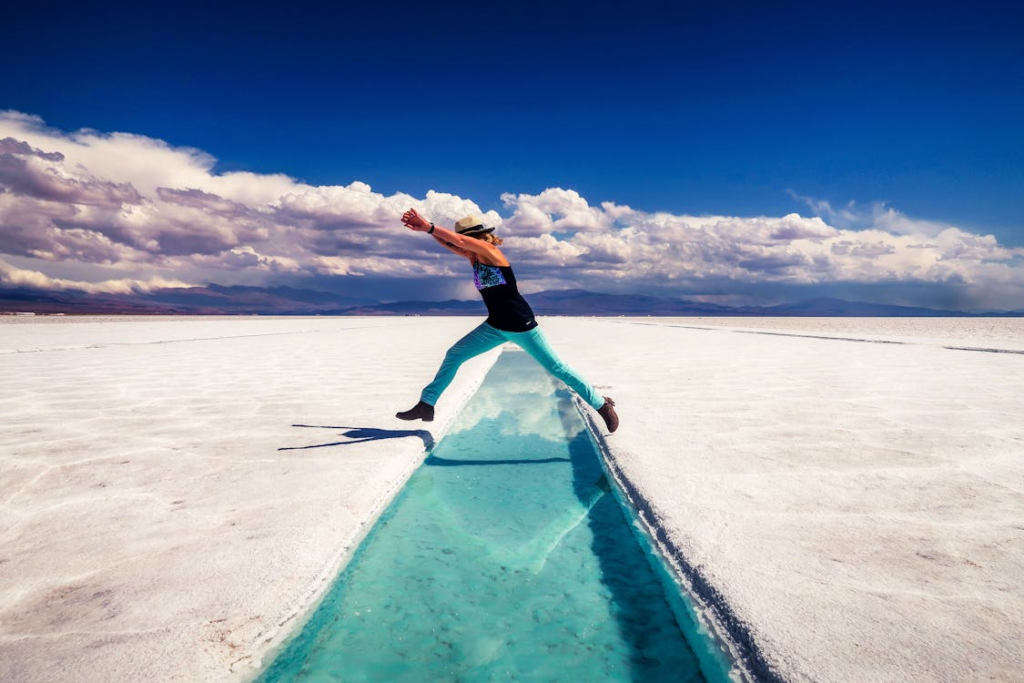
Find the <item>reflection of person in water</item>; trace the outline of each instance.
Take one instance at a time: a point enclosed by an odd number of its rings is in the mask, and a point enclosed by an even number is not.
[[[429,234],[443,246],[470,261],[473,267],[475,286],[480,292],[488,311],[488,319],[449,348],[433,381],[423,389],[419,403],[410,410],[397,413],[399,419],[432,421],[437,400],[450,383],[463,362],[507,342],[513,342],[537,360],[545,369],[565,383],[600,414],[610,432],[617,430],[618,420],[612,399],[600,396],[590,384],[558,358],[536,321],[532,310],[517,289],[516,280],[509,262],[498,247],[503,241],[492,234],[495,228],[485,228],[477,216],[469,216],[457,222],[453,231],[437,226],[421,217],[415,210],[411,209],[403,215],[402,222],[408,229]]]

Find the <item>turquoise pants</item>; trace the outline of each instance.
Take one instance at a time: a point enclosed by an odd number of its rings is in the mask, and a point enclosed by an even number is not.
[[[516,344],[542,365],[546,370],[566,384],[593,408],[600,409],[604,404],[604,398],[598,394],[592,386],[559,359],[551,347],[544,333],[537,327],[525,332],[511,332],[500,330],[484,322],[453,345],[447,352],[434,380],[422,390],[421,401],[434,406],[439,397],[449,385],[464,362],[507,342]]]

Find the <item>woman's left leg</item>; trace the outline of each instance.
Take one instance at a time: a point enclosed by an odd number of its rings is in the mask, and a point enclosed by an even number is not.
[[[541,329],[538,327],[526,332],[503,332],[507,339],[519,346],[542,365],[546,370],[566,384],[584,400],[596,410],[600,410],[605,403],[604,397],[600,396],[593,387],[575,371],[564,363],[557,355],[551,347],[546,336]]]
[[[464,362],[505,343],[503,333],[484,322],[458,341],[448,350],[434,379],[422,390],[420,400],[432,406],[436,404],[441,395],[455,377],[458,370]]]

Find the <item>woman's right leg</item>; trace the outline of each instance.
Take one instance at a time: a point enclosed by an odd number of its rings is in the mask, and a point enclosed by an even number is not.
[[[448,350],[440,367],[433,381],[424,388],[421,394],[420,400],[432,406],[436,404],[438,399],[454,378],[460,366],[466,361],[508,341],[499,331],[485,322],[480,325],[457,342]]]

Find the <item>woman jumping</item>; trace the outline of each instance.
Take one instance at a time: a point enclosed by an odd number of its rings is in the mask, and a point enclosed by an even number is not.
[[[612,399],[598,395],[593,387],[557,357],[535,319],[533,311],[519,292],[511,266],[498,247],[503,241],[492,234],[494,228],[485,228],[475,215],[458,220],[453,231],[436,226],[422,217],[412,208],[402,216],[403,225],[414,231],[426,232],[444,247],[470,261],[474,271],[474,284],[480,292],[488,311],[488,318],[449,349],[433,381],[423,389],[419,403],[411,409],[395,414],[399,419],[433,421],[435,403],[455,376],[458,369],[465,361],[510,341],[518,345],[553,375],[564,382],[601,415],[609,432],[615,432],[619,422]]]

